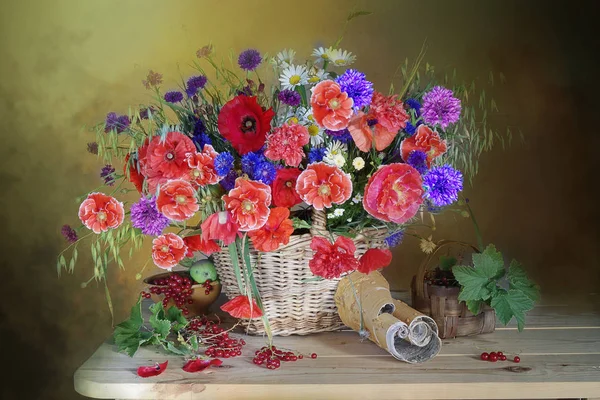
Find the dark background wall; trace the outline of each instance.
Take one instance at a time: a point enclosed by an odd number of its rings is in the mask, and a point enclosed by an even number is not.
[[[576,294],[598,292],[599,277],[596,188],[598,184],[597,65],[592,2],[498,1],[303,1],[179,1],[84,2],[72,0],[2,2],[0,13],[0,183],[1,269],[0,332],[7,371],[2,372],[1,399],[78,399],[72,388],[72,373],[112,331],[102,288],[78,286],[92,275],[89,257],[82,249],[76,273],[56,279],[55,256],[65,244],[59,234],[61,224],[76,221],[76,197],[97,186],[100,163],[84,149],[92,138],[81,126],[94,124],[109,111],[125,112],[127,106],[148,100],[140,82],[149,68],[159,71],[175,86],[180,73],[188,76],[195,50],[210,41],[223,53],[255,46],[272,54],[287,46],[306,56],[315,44],[331,44],[336,38],[351,7],[374,11],[374,15],[353,22],[342,45],[359,56],[357,65],[381,90],[386,88],[396,66],[407,56],[413,60],[426,37],[430,46],[426,59],[440,71],[458,70],[460,78],[486,80],[489,69],[503,72],[509,81],[494,91],[502,114],[495,124],[521,127],[526,140],[503,151],[499,146],[481,159],[480,173],[467,193],[487,241],[495,243],[508,257],[520,259],[541,286],[546,299],[566,300]],[[125,272],[112,274],[110,280],[117,321],[124,317],[140,288],[134,278],[140,267],[139,259],[133,259]],[[385,273],[396,289],[406,288],[422,256],[415,241],[408,238]],[[434,238],[474,239],[469,221],[444,218]]]

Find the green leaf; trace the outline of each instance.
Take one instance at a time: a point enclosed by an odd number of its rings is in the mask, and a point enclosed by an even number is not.
[[[465,302],[469,311],[475,315],[477,315],[480,311],[483,302],[479,300],[469,300]]]
[[[511,289],[519,290],[532,300],[535,301],[539,300],[540,295],[539,292],[539,287],[530,280],[527,275],[523,269],[521,264],[515,260],[512,260],[509,269],[507,276],[509,283]]]
[[[141,312],[141,295],[138,300],[131,310],[129,318],[116,326],[113,336],[119,352],[124,352],[131,357],[136,353],[139,348],[140,344],[148,339],[140,334],[139,330],[143,324],[143,320]]]
[[[165,315],[162,303],[158,302],[153,304],[150,308],[152,314],[150,318],[149,317],[149,322],[154,331],[160,338],[165,339],[169,335],[171,328],[171,322],[167,319],[165,319]]]
[[[183,315],[182,311],[175,306],[171,306],[166,313],[166,317],[173,325],[173,330],[178,331],[186,326],[188,322],[186,318]]]
[[[151,312],[152,316],[153,316],[159,319],[165,319],[165,316],[164,309],[161,301],[156,303],[153,303],[149,308]]]
[[[452,267],[456,265],[457,261],[456,257],[442,255],[440,258],[439,266],[441,270],[447,271],[451,269]]]
[[[198,339],[196,335],[192,335],[189,340],[191,348],[195,351],[198,351],[199,346],[198,343]]]
[[[309,229],[311,228],[311,224],[299,218],[295,217],[291,218],[291,221],[292,219],[294,229]]]
[[[175,346],[172,342],[167,342],[166,350],[167,350],[177,355],[182,355],[184,356],[189,354],[190,353],[189,350],[183,348],[179,348]]]
[[[497,251],[494,245],[490,244],[486,248],[481,254],[473,254],[472,256],[473,264],[475,268],[481,271],[487,276],[491,278],[499,278],[504,275],[505,270],[504,267],[504,261],[501,253]]]
[[[525,313],[533,308],[534,304],[533,300],[525,295],[522,291],[512,289],[508,291],[501,291],[492,299],[490,304],[495,310],[499,320],[506,326],[513,317],[517,320],[518,331],[523,331],[524,325]]]
[[[487,286],[491,277],[484,274],[483,271],[477,269],[469,266],[455,266],[452,270],[456,279],[462,287],[458,299],[461,301],[473,301],[482,300],[486,298],[489,298],[490,292]]]

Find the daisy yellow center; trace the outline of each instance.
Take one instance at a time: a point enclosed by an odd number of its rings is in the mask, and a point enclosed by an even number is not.
[[[319,77],[315,75],[314,75],[310,77],[309,77],[308,81],[311,83],[315,83],[319,81]]]
[[[101,221],[105,220],[107,216],[106,217],[106,213],[101,211],[97,213],[97,218],[100,222]]]
[[[345,60],[343,59],[337,59],[339,60],[335,60],[335,64],[338,65],[343,65],[345,64]]]
[[[290,124],[297,124],[299,122],[298,118],[294,117],[293,117],[288,120],[289,125]]]
[[[163,245],[161,248],[161,251],[167,253],[165,252],[169,252],[169,247],[167,245]]]
[[[327,196],[331,194],[331,190],[328,184],[323,184],[319,187],[318,192],[320,196]]]
[[[248,213],[252,213],[254,210],[254,205],[251,201],[247,200],[244,200],[242,203],[242,207],[244,211]]]
[[[329,100],[329,108],[333,110],[339,109],[341,105],[338,99],[336,98]]]
[[[182,195],[177,195],[175,199],[177,203],[182,204],[186,203],[186,196]]]
[[[297,85],[300,81],[301,80],[301,76],[297,75],[292,75],[289,79],[289,83],[293,85]]]
[[[319,128],[315,125],[310,125],[308,128],[309,135],[315,137],[313,136],[317,136],[319,133]]]
[[[325,53],[321,55],[321,59],[322,58],[326,60],[330,59],[329,58],[329,55]]]

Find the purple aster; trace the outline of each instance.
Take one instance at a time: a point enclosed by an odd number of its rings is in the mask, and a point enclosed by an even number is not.
[[[97,155],[98,153],[98,143],[96,142],[91,142],[87,143],[87,150],[89,153]]]
[[[105,132],[107,133],[117,128],[118,120],[118,116],[115,112],[111,112],[107,114],[105,122]]]
[[[349,69],[335,80],[340,86],[342,91],[346,92],[350,98],[354,99],[354,107],[359,108],[370,105],[374,91],[372,82],[366,80],[365,74],[352,69]]]
[[[271,163],[267,161],[263,161],[255,165],[251,178],[257,180],[265,184],[270,185],[274,181],[277,171],[276,167]]]
[[[107,164],[101,169],[100,176],[103,180],[104,178],[104,183],[109,186],[113,186],[115,182],[115,169],[112,165],[108,164]]]
[[[194,96],[197,92],[199,89],[203,89],[205,86],[207,82],[207,77],[202,75],[198,76],[194,76],[189,78],[187,82],[186,89],[186,94],[190,97]]]
[[[423,120],[428,124],[433,126],[438,125],[445,129],[451,124],[456,123],[459,119],[461,111],[461,101],[453,96],[453,92],[450,90],[440,86],[437,86],[423,96],[422,113]]]
[[[321,147],[321,148],[311,148],[308,154],[308,159],[309,163],[313,163],[322,161],[326,151],[326,148]]]
[[[238,63],[241,68],[247,71],[251,71],[255,70],[262,61],[262,57],[258,50],[254,49],[248,49],[239,54]]]
[[[433,168],[423,176],[423,186],[426,191],[425,198],[431,201],[432,204],[439,207],[451,204],[458,199],[458,194],[463,188],[463,176],[461,172],[448,165],[436,167]]]
[[[223,152],[218,154],[215,158],[214,163],[215,170],[219,176],[227,176],[233,167],[234,161],[234,157],[228,152]]]
[[[409,136],[411,136],[416,132],[416,128],[412,123],[407,121],[404,130]]]
[[[290,106],[295,107],[301,104],[301,97],[299,93],[293,90],[285,89],[278,93],[278,99],[283,103]]]
[[[406,103],[408,106],[416,111],[417,115],[419,115],[421,107],[421,105],[418,100],[417,100],[413,98],[410,98],[406,100]]]
[[[157,236],[161,235],[163,231],[169,224],[169,219],[161,213],[158,210],[156,203],[156,195],[148,199],[142,196],[138,202],[131,205],[131,216],[132,226],[141,230],[144,235]]]
[[[236,179],[238,178],[236,171],[232,169],[226,177],[225,177],[219,182],[223,189],[227,191],[228,192],[232,189],[234,188]]]
[[[78,241],[78,236],[75,230],[71,228],[72,227],[67,224],[63,225],[61,229],[61,233],[66,240],[70,243],[74,243]]]
[[[266,161],[264,155],[260,152],[251,152],[244,155],[241,157],[242,170],[246,175],[252,176],[256,165]]]
[[[347,128],[339,131],[333,131],[326,129],[325,132],[327,134],[336,140],[337,140],[343,143],[348,143],[352,141],[352,137],[348,129]]]
[[[414,168],[422,175],[427,172],[428,169],[426,159],[427,161],[427,154],[422,151],[418,150],[414,150],[410,152],[406,161],[408,164]]]
[[[385,240],[386,244],[391,248],[395,247],[400,244],[403,240],[404,236],[404,231],[399,231],[389,235]]]
[[[177,91],[170,91],[166,93],[165,92],[164,99],[165,101],[171,103],[175,103],[179,102],[183,100],[183,95],[181,92]]]

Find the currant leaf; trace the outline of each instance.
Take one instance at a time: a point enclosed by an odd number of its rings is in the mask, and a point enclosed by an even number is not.
[[[524,327],[525,313],[533,308],[534,304],[534,301],[523,293],[522,291],[511,289],[507,291],[501,290],[491,301],[491,306],[495,309],[497,317],[504,325],[508,324],[513,317],[516,318],[518,330],[522,331]]]

